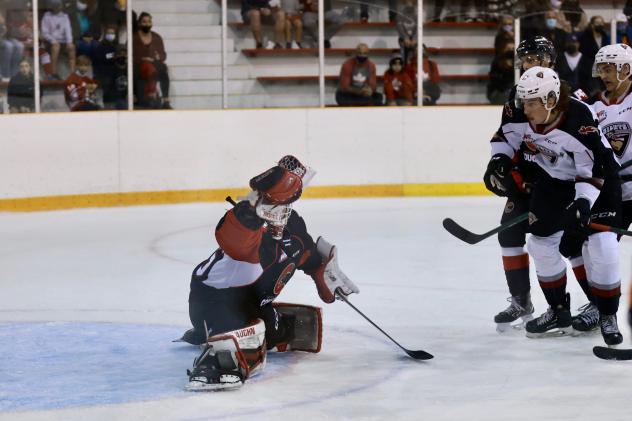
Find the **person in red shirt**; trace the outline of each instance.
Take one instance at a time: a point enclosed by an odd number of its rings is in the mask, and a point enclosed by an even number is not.
[[[362,43],[357,46],[355,56],[344,62],[341,68],[339,80],[339,87],[336,93],[336,101],[339,106],[379,106],[383,104],[382,94],[376,91],[377,84],[376,67],[374,63],[368,58],[369,49],[366,44]]]
[[[389,68],[384,75],[384,93],[386,97],[386,105],[391,106],[409,106],[413,105],[413,100],[415,88],[409,75],[404,72],[403,59],[400,55],[396,55],[389,61]]]
[[[77,58],[76,71],[66,79],[64,89],[65,99],[70,111],[92,111],[101,110],[97,104],[96,91],[98,85],[96,80],[92,79],[88,74],[91,64],[91,60],[86,56],[82,55]]]
[[[435,105],[441,94],[441,90],[439,86],[440,80],[440,76],[437,64],[433,61],[429,59],[427,47],[423,44],[423,71],[422,75],[423,79],[423,105]],[[410,77],[413,83],[415,91],[414,94],[415,100],[417,97],[417,79],[418,67],[417,56],[413,54],[406,66],[405,71]]]

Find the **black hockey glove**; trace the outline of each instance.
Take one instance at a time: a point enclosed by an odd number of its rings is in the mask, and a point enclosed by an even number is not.
[[[586,198],[579,198],[572,202],[567,206],[563,216],[565,229],[583,231],[587,229],[590,223],[591,214],[590,203]]]
[[[511,158],[503,154],[496,154],[491,159],[488,164],[484,177],[484,182],[487,189],[498,196],[506,197],[519,191],[511,174],[511,170],[513,166]]]

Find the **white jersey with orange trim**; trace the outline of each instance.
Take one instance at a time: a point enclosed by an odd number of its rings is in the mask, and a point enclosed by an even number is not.
[[[616,99],[611,103],[607,98],[607,93],[602,93],[588,101],[595,113],[602,133],[609,143],[616,157],[621,164],[632,160],[632,147],[630,147],[630,142],[632,135],[632,95],[629,87],[622,97]],[[632,167],[628,167],[620,172],[624,182],[622,185],[623,201],[632,200]]]

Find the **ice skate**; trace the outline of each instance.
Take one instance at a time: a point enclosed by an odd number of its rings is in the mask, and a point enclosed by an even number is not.
[[[563,336],[572,334],[573,330],[571,314],[569,309],[570,305],[570,296],[566,293],[566,303],[559,305],[555,308],[549,307],[547,311],[540,316],[532,320],[526,324],[526,336],[530,338],[537,338],[555,336]]]
[[[596,331],[599,326],[599,318],[600,316],[599,311],[596,305],[590,302],[577,309],[581,312],[572,318],[572,325],[574,332],[572,333],[576,336],[598,332]]]
[[[220,351],[213,355],[210,348],[194,361],[194,366],[192,370],[186,370],[189,377],[189,383],[185,386],[185,390],[190,391],[205,391],[228,390],[239,388],[243,385],[243,377],[234,365],[232,358],[229,351]],[[222,369],[221,366],[231,366],[235,369]]]
[[[608,347],[612,348],[622,343],[623,339],[622,335],[619,330],[618,327],[616,315],[601,315],[600,318],[599,323],[601,331],[604,341]]]
[[[497,314],[494,318],[495,323],[497,323],[496,331],[500,333],[506,332],[512,329],[522,329],[526,323],[533,319],[534,308],[531,301],[529,293],[523,296],[512,296],[507,299],[511,304],[504,310]],[[520,323],[512,324],[519,319],[523,319]]]

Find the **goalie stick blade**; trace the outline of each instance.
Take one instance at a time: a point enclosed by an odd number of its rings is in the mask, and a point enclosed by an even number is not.
[[[432,359],[435,357],[427,352],[426,352],[422,350],[410,351],[412,350],[406,350],[407,354],[414,359],[421,360],[427,360]]]
[[[467,230],[450,218],[445,218],[442,223],[444,228],[451,234],[457,238],[471,245],[476,244],[486,238],[485,236],[475,234]]]
[[[602,346],[594,346],[593,351],[594,355],[601,359],[608,360],[612,360],[623,361],[632,360],[632,349],[622,349],[610,348]]]

